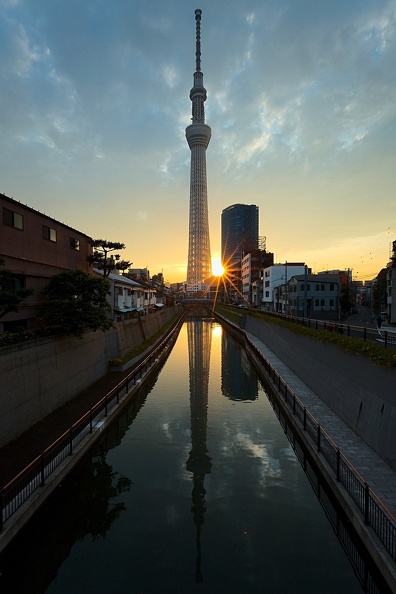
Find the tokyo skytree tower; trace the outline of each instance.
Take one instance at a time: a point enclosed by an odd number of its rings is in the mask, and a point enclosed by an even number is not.
[[[199,291],[204,288],[203,281],[212,274],[208,214],[206,163],[206,150],[211,137],[211,128],[205,124],[204,103],[207,97],[206,90],[203,85],[203,74],[200,67],[201,57],[200,28],[202,10],[198,9],[195,11],[196,29],[196,70],[194,74],[194,85],[190,92],[190,98],[192,102],[192,124],[186,128],[186,138],[191,151],[190,192],[189,228],[189,242],[187,276],[187,290],[194,291]]]

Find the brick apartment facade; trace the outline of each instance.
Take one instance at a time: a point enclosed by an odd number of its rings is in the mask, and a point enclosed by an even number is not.
[[[18,312],[8,314],[0,319],[0,332],[11,330],[17,326],[28,329],[33,326],[36,309],[42,300],[41,292],[51,277],[65,270],[80,269],[86,272],[92,272],[92,267],[86,259],[92,253],[91,238],[80,232],[3,194],[0,194],[0,258],[5,260],[5,269],[9,270],[17,276],[17,281],[20,287],[32,288],[35,293],[21,303]]]

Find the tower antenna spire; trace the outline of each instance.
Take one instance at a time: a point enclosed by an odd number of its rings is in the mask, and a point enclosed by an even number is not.
[[[202,12],[200,9],[196,9],[195,11],[196,27],[196,71],[199,72],[201,68],[201,50],[200,29],[200,25]]]

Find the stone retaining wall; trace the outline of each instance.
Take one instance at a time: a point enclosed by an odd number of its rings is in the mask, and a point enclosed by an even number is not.
[[[155,334],[164,325],[180,310],[175,306],[146,316],[122,322],[115,323],[115,327],[104,333],[100,331],[85,333],[81,339],[70,337],[54,337],[11,346],[0,349],[0,446],[12,440],[41,419],[96,381],[108,371],[108,360],[121,356]]]
[[[281,327],[250,316],[244,316],[242,327],[260,339],[361,438],[387,463],[396,471],[396,369],[383,369],[366,359],[343,352],[334,346],[301,336]]]

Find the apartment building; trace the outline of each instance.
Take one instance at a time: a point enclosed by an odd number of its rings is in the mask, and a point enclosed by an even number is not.
[[[34,293],[22,302],[17,312],[10,312],[0,319],[0,332],[12,330],[17,327],[29,329],[33,326],[37,308],[43,300],[42,291],[52,276],[65,270],[80,269],[86,272],[91,272],[92,268],[87,259],[92,252],[91,238],[83,233],[5,195],[0,193],[0,256],[5,262],[4,268],[14,273],[17,285],[21,288],[32,288]]]
[[[281,287],[280,300],[283,312],[301,317],[305,317],[323,319],[339,319],[340,312],[341,282],[339,275],[335,274],[305,274],[293,276],[287,284]]]
[[[282,305],[279,299],[279,293],[276,289],[282,285],[286,284],[294,275],[303,274],[306,272],[311,272],[304,263],[296,262],[272,264],[262,270],[262,288],[261,293],[259,296],[256,285],[255,290],[256,298],[261,305],[261,309],[268,311],[282,311]]]

